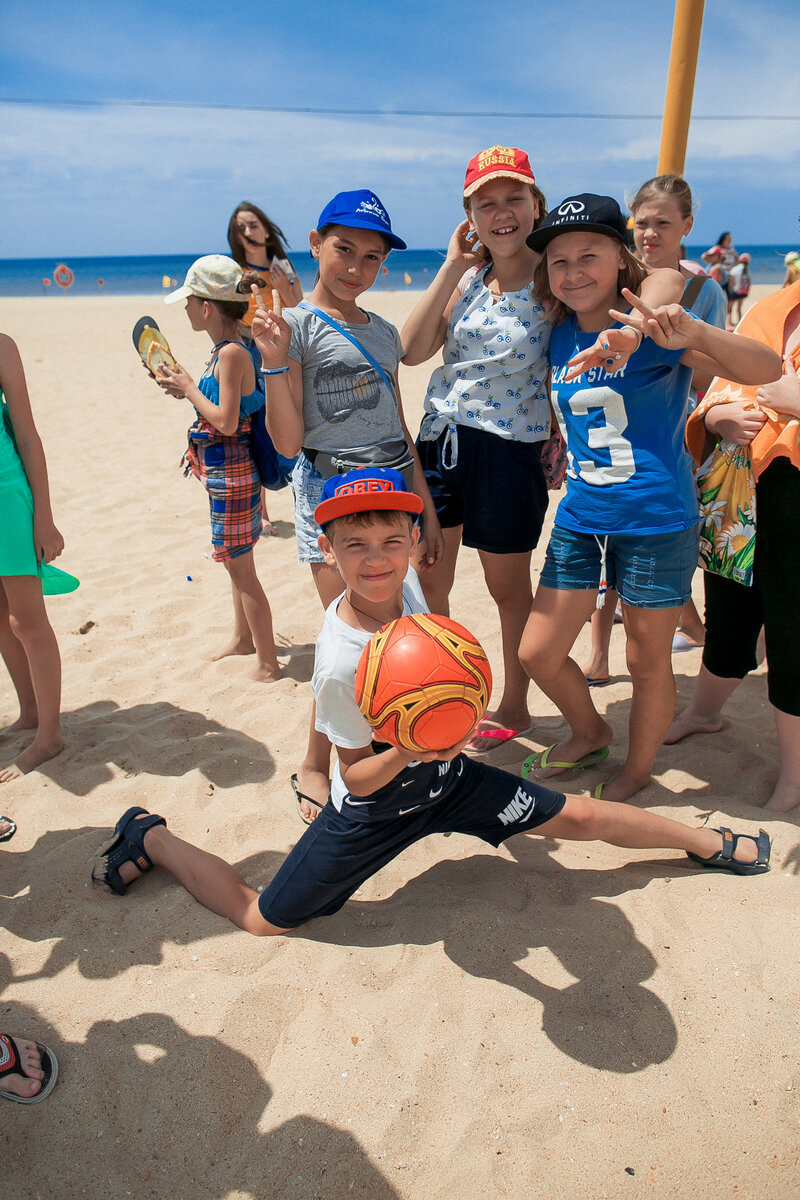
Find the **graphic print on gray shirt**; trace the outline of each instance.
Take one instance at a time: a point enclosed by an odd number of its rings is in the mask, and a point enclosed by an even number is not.
[[[303,398],[304,446],[333,453],[349,449],[370,447],[404,438],[395,397],[377,372],[354,345],[312,312],[304,309],[287,309],[283,314],[292,329],[289,356],[301,365],[303,377]],[[403,350],[396,328],[376,314],[370,314],[369,324],[342,325],[361,342],[390,378],[394,378]]]

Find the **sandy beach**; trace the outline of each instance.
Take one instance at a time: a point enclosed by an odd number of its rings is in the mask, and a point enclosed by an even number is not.
[[[777,773],[776,739],[762,668],[734,694],[724,731],[661,749],[653,783],[635,803],[685,821],[770,832],[773,872],[755,880],[701,870],[682,856],[521,837],[499,850],[458,835],[419,843],[366,884],[340,914],[276,941],[251,938],[201,907],[168,875],[156,871],[119,898],[89,884],[91,858],[124,809],[138,803],[165,816],[173,830],[236,863],[253,885],[265,884],[303,831],[288,781],[306,747],[314,643],[323,615],[307,569],[297,564],[289,489],[269,498],[279,536],[260,540],[255,561],[272,606],[284,678],[271,686],[248,681],[246,659],[209,660],[230,633],[231,609],[226,572],[210,560],[206,493],[179,470],[191,409],[161,393],[140,367],[129,332],[142,313],[154,314],[181,362],[198,378],[210,344],[158,298],[0,299],[0,328],[19,342],[48,461],[55,518],[67,542],[59,564],[82,579],[78,592],[48,602],[63,656],[66,750],[39,771],[0,788],[0,809],[19,823],[15,840],[0,848],[2,1030],[34,1037],[55,1049],[62,1067],[56,1091],[38,1108],[2,1105],[3,1195],[12,1200],[137,1196],[176,1200],[446,1200],[686,1197],[790,1200],[798,1190],[800,818],[761,811]],[[611,684],[594,695],[616,734],[607,765],[564,778],[566,790],[584,791],[610,772],[626,745],[630,689],[621,627],[614,627]],[[451,613],[480,636],[500,676],[500,630],[474,551],[462,552]],[[535,732],[492,753],[490,761],[516,772],[525,756],[562,737],[563,721],[548,700],[531,687]],[[417,429],[431,364],[400,371],[409,426]],[[378,292],[368,305],[401,326],[416,296]],[[674,657],[680,707],[688,701],[701,658],[697,650]],[[0,728],[16,717],[11,681],[0,670]],[[12,761],[25,739],[0,734],[0,762]],[[534,580],[545,555],[546,535],[533,558]]]

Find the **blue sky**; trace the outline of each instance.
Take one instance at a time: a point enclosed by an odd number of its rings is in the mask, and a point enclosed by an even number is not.
[[[576,191],[607,192],[623,200],[656,170],[661,121],[517,118],[514,113],[660,114],[663,108],[674,5],[644,2],[503,5],[408,0],[403,4],[349,0],[308,0],[292,6],[226,4],[204,0],[73,1],[32,6],[29,0],[3,0],[0,16],[0,100],[28,100],[0,106],[0,257],[207,252],[224,248],[228,215],[241,198],[258,203],[282,226],[292,247],[303,247],[323,205],[338,190],[369,186],[381,196],[400,235],[415,247],[444,246],[459,216],[465,162],[491,144],[519,145],[529,152],[538,181],[551,204]],[[759,114],[800,116],[800,10],[794,0],[707,0],[694,102],[695,115],[747,114],[753,119],[692,122],[685,173],[696,195],[695,241],[711,243],[722,229],[732,229],[737,243],[795,242],[800,211],[800,121],[756,120]],[[492,117],[332,116],[241,111],[212,106],[247,104],[319,108],[416,109],[506,114]],[[77,101],[189,102],[210,108],[79,106]]]

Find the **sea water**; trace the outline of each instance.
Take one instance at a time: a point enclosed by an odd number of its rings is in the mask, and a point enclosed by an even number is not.
[[[0,296],[85,296],[102,294],[156,297],[183,283],[188,268],[199,255],[155,255],[151,256],[78,257],[61,260],[50,258],[0,259]],[[445,251],[434,249],[414,249],[402,252],[393,251],[379,273],[375,286],[379,290],[425,290],[444,261]],[[737,245],[739,252],[747,251],[751,254],[750,274],[753,284],[780,285],[785,275],[784,255],[797,247],[790,245]],[[311,291],[316,275],[316,264],[307,249],[289,252],[304,292]],[[73,282],[67,287],[60,286],[55,277],[56,269],[62,262],[73,274]],[[700,262],[700,254],[708,247],[688,245],[688,257]]]

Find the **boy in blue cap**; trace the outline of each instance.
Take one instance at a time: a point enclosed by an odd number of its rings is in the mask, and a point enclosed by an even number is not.
[[[366,880],[417,840],[433,833],[459,832],[474,835],[496,847],[516,833],[536,832],[550,838],[608,842],[625,848],[681,848],[700,864],[741,874],[759,874],[769,869],[770,842],[763,830],[757,838],[727,830],[696,829],[635,807],[558,792],[463,756],[460,747],[420,756],[394,747],[377,748],[355,700],[355,672],[360,654],[374,632],[400,615],[425,610],[424,600],[407,577],[409,561],[419,535],[412,522],[422,504],[395,471],[365,468],[326,482],[315,516],[324,530],[319,541],[326,561],[338,567],[347,587],[329,607],[318,642],[312,686],[317,703],[317,720],[339,751],[328,803],[261,894],[251,889],[231,865],[171,834],[163,818],[134,807],[123,815],[93,877],[121,895],[131,881],[158,865],[170,870],[201,903],[250,933],[261,936],[283,934],[316,917],[336,913]]]
[[[320,270],[313,290],[298,306],[282,313],[279,294],[273,291],[273,310],[267,310],[259,292],[251,331],[262,356],[268,430],[279,452],[288,457],[299,455],[292,479],[295,502],[295,523],[299,560],[308,564],[324,608],[342,591],[342,581],[334,563],[327,562],[319,546],[320,529],[313,516],[326,479],[354,466],[369,465],[398,468],[422,501],[426,553],[421,566],[434,565],[442,555],[443,539],[438,517],[402,412],[397,372],[403,349],[397,329],[382,317],[360,308],[358,300],[373,284],[391,249],[404,250],[407,244],[392,231],[390,217],[377,195],[366,189],[338,193],[323,209],[308,242]],[[327,799],[330,744],[315,731],[313,718],[307,755],[292,781],[304,821],[312,820]]]

